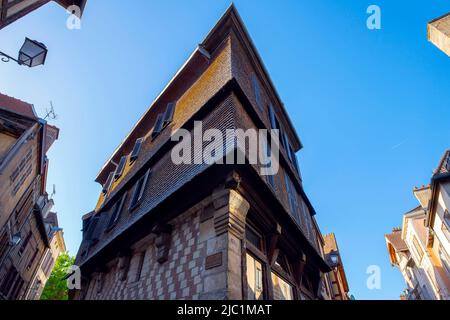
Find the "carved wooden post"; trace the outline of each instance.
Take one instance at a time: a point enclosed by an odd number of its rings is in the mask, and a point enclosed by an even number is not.
[[[206,241],[207,251],[207,256],[205,260],[204,283],[204,292],[199,299],[242,299],[242,244],[245,234],[246,215],[249,209],[249,203],[236,191],[232,189],[221,189],[214,192],[212,196],[212,206],[208,215],[202,223],[200,239]]]

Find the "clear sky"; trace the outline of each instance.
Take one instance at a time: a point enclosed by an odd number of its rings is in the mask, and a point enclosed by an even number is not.
[[[401,224],[402,214],[418,205],[411,188],[429,182],[432,173],[445,149],[450,147],[450,59],[426,40],[426,22],[450,11],[450,2],[439,0],[417,1],[343,0],[259,1],[234,1],[261,55],[304,145],[304,149],[298,154],[306,191],[316,209],[318,221],[323,233],[336,232],[351,290],[357,299],[398,299],[404,285],[400,272],[390,266],[383,234]],[[46,66],[30,69],[11,64],[0,63],[0,91],[34,104],[41,117],[52,100],[59,118],[52,122],[61,128],[60,138],[48,154],[50,161],[48,185],[56,184],[55,209],[59,214],[68,249],[75,255],[81,239],[81,216],[94,208],[101,187],[93,181],[101,167],[149,105],[212,27],[229,5],[230,1],[148,1],[88,0],[81,30],[69,30],[64,26],[68,15],[57,4],[49,4],[0,31],[0,50],[16,55],[25,36],[45,43],[50,48]],[[371,31],[366,28],[366,8],[373,3],[382,9],[382,29]],[[381,269],[381,290],[368,290],[366,268],[377,264]]]

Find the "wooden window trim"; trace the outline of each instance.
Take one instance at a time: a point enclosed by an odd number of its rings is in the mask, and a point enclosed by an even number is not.
[[[162,127],[163,129],[169,125],[173,120],[177,104],[177,102],[171,102],[167,104],[166,110],[164,114]]]
[[[130,154],[130,163],[134,163],[138,158],[141,151],[143,142],[144,142],[144,138],[140,138],[136,140],[135,144],[131,153]]]
[[[163,120],[164,114],[160,113],[157,117],[151,134],[152,140],[156,139],[160,134],[163,130]]]
[[[117,180],[123,175],[127,161],[128,156],[122,156],[117,167],[114,175],[114,179]]]
[[[272,273],[279,277],[281,279],[289,285],[291,286],[292,290],[292,300],[298,300],[297,287],[295,284],[295,280],[289,275],[280,268],[279,268],[276,266],[271,269],[270,278],[271,282],[272,280]]]
[[[105,232],[108,232],[114,228],[117,224],[120,219],[123,208],[127,195],[127,193],[124,193],[120,199],[113,207],[113,212],[112,212],[106,229]]]
[[[131,211],[135,210],[140,204],[142,200],[143,195],[147,187],[148,180],[149,176],[151,173],[151,169],[148,169],[143,177],[140,177],[135,184],[132,197],[131,197],[129,209]],[[142,184],[140,186],[140,184],[142,180]],[[139,192],[139,195],[136,194]]]
[[[110,172],[106,181],[103,187],[102,192],[106,195],[109,191],[111,186],[114,179],[115,173],[113,170],[112,172]]]

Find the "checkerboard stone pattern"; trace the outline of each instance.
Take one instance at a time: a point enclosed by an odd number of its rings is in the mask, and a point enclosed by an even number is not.
[[[241,262],[241,245],[245,227],[245,217],[250,205],[237,191],[226,189],[214,191],[213,195],[177,217],[169,223],[172,227],[169,253],[167,262],[158,263],[154,236],[150,235],[131,248],[126,277],[121,278],[119,258],[113,260],[108,263],[106,270],[101,270],[90,275],[89,280],[85,286],[84,299],[97,300],[118,300],[127,299],[138,300],[185,299],[189,300],[204,299],[241,299],[242,285]],[[205,264],[206,258],[213,255],[221,258],[221,264],[208,268]]]

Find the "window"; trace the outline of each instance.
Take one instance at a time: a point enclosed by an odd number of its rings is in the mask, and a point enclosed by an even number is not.
[[[447,272],[447,273],[450,277],[450,257],[449,255],[442,246],[443,245],[439,245],[439,255],[442,263]]]
[[[103,186],[102,192],[105,194],[107,194],[111,186],[115,173],[116,172],[110,172],[108,177],[106,181]]]
[[[156,119],[155,124],[152,131],[152,138],[156,138],[162,130],[163,126],[163,114],[159,114]]]
[[[2,261],[4,256],[6,253],[9,247],[9,237],[7,232],[5,230],[0,236],[0,261]]]
[[[22,243],[19,250],[19,255],[22,255],[26,248],[31,238],[32,234],[31,230],[27,235],[23,242]]]
[[[108,223],[108,226],[106,230],[107,231],[111,230],[116,224],[118,222],[127,194],[126,192],[120,199],[113,207],[113,210],[110,219]]]
[[[256,75],[254,74],[252,74],[252,82],[255,98],[256,103],[258,107],[258,108],[262,108],[261,93],[260,89],[260,85]]]
[[[165,111],[163,122],[163,127],[167,126],[168,124],[172,122],[176,106],[176,102],[172,102],[167,105],[166,113]]]
[[[263,251],[263,239],[260,233],[255,230],[254,228],[247,224],[246,231],[246,238],[248,242],[252,244],[256,248],[262,251]]]
[[[116,180],[122,176],[125,166],[127,160],[127,156],[122,156],[115,172],[114,178],[116,179]]]
[[[31,211],[33,206],[33,194],[31,191],[27,196],[25,200],[21,203],[20,207],[16,210],[15,215],[16,224],[17,226],[21,226],[25,220],[26,220],[28,215]]]
[[[271,103],[268,107],[269,117],[271,124],[272,129],[280,129],[280,127],[278,119],[277,119],[274,111],[273,106]]]
[[[247,300],[263,300],[263,274],[262,263],[251,256],[251,255],[247,254],[246,259],[247,257],[247,283],[248,287],[247,294]]]
[[[298,173],[299,173],[299,169],[297,159],[295,152],[291,146],[292,145],[289,145],[289,149],[288,152],[290,153],[291,157],[291,162],[293,163],[294,167],[297,172]]]
[[[0,287],[0,293],[7,298],[14,298],[17,291],[17,287],[20,286],[21,278],[17,270],[14,266],[11,266],[6,275]]]
[[[27,269],[31,269],[31,268],[33,265],[36,259],[38,254],[39,254],[39,250],[37,249],[35,249],[35,250],[32,257],[31,258],[28,265],[27,264]]]
[[[262,146],[263,158],[262,160],[263,164],[263,168],[267,170],[265,177],[266,177],[268,182],[274,191],[276,189],[274,175],[271,170],[272,166],[272,155],[271,146],[266,140],[262,141]]]
[[[449,225],[450,227],[450,214],[448,210],[445,210],[444,215],[444,221],[448,227]]]
[[[294,186],[291,180],[287,174],[286,172],[285,175],[285,179],[286,189],[288,197],[291,213],[291,214],[295,220],[301,226],[301,222],[299,212],[299,205],[298,203],[296,191]]]
[[[130,161],[133,162],[138,158],[142,146],[143,140],[143,138],[138,138],[140,139],[137,139],[133,149],[130,155]]]
[[[139,281],[142,275],[143,263],[144,265],[145,257],[145,251],[141,253],[140,253],[138,257],[138,263],[136,271],[135,281]]]
[[[284,132],[282,138],[283,140],[283,144],[285,148],[287,154],[290,161],[292,161],[292,155],[290,151],[291,149],[290,143],[288,137],[286,133]]]
[[[287,282],[276,274],[276,273],[272,272],[271,276],[273,288],[273,296],[274,300],[293,300],[293,287]]]
[[[418,241],[416,237],[414,235],[413,239],[413,243],[416,253],[418,256],[419,260],[421,260],[424,254],[423,250]]]
[[[148,178],[150,174],[151,170],[149,169],[144,176],[139,179],[135,186],[132,198],[130,204],[130,210],[134,209],[138,205],[142,198],[143,194],[144,193]]]
[[[448,227],[447,228],[447,223],[442,222],[441,229],[444,234],[449,242],[450,242],[450,231]]]
[[[96,229],[99,219],[99,214],[97,214],[93,217],[89,219],[92,221],[90,221],[85,234],[85,240],[96,240],[97,237],[96,237],[95,233]]]

